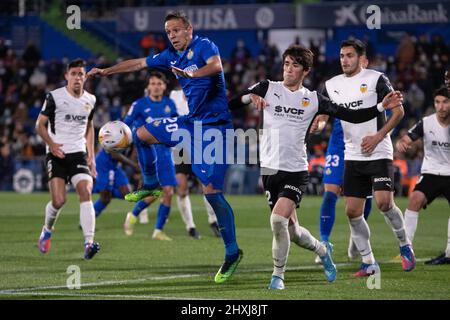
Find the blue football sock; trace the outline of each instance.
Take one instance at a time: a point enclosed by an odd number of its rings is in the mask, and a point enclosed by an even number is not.
[[[172,207],[167,206],[162,203],[161,202],[159,209],[158,208],[157,218],[155,226],[155,230],[156,229],[162,230],[165,224],[170,212],[170,208]]]
[[[366,198],[364,210],[364,216],[365,220],[367,220],[369,215],[371,211],[372,205],[372,198]]]
[[[137,202],[132,211],[132,213],[135,217],[139,216],[140,212],[149,206],[145,201],[141,200],[142,201]]]
[[[236,235],[234,217],[233,211],[231,207],[224,197],[222,193],[216,193],[214,194],[205,194],[206,198],[214,210],[215,214],[216,214],[219,227],[224,243],[225,247],[225,252],[226,258],[234,257],[238,252],[238,246],[236,240]]]
[[[137,137],[136,130],[133,133],[133,141],[135,142],[136,146],[139,163],[141,168],[141,172],[143,179],[143,189],[149,189],[149,190],[157,188],[159,186],[158,179],[156,173],[156,155],[154,147],[145,143]]]
[[[102,199],[98,199],[94,204],[95,215],[96,217],[100,216],[102,212],[107,206],[107,204],[105,204],[100,200]]]
[[[320,235],[322,241],[329,241],[329,237],[331,233],[334,224],[337,198],[337,196],[334,192],[326,191],[324,194],[323,199],[320,210]]]

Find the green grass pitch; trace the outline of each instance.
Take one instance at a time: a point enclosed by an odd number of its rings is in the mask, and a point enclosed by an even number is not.
[[[96,241],[100,242],[102,249],[92,261],[83,261],[83,238],[78,226],[79,212],[78,199],[72,192],[68,196],[68,200],[57,223],[50,252],[44,255],[39,252],[36,244],[44,219],[44,208],[49,198],[47,193],[22,194],[0,193],[0,299],[243,299],[247,300],[304,299],[450,299],[450,265],[438,266],[425,266],[423,261],[443,251],[446,245],[449,206],[445,199],[437,199],[428,209],[421,212],[415,240],[415,252],[419,261],[415,270],[408,273],[402,271],[401,265],[389,261],[398,254],[397,242],[392,232],[375,206],[369,219],[372,247],[381,267],[380,289],[369,290],[365,279],[355,279],[350,276],[359,267],[357,262],[349,263],[346,258],[349,230],[343,210],[343,200],[338,201],[336,221],[331,237],[335,247],[334,259],[338,266],[338,275],[335,283],[327,283],[320,266],[314,265],[314,254],[291,244],[288,267],[285,277],[286,291],[276,292],[267,290],[272,270],[271,248],[272,236],[269,221],[270,214],[264,196],[227,196],[235,212],[238,242],[244,253],[244,257],[234,276],[227,283],[220,285],[214,283],[214,276],[222,262],[224,251],[221,239],[215,238],[209,228],[202,198],[197,195],[191,196],[195,221],[203,239],[197,240],[188,237],[174,200],[171,215],[164,231],[175,240],[168,242],[151,240],[157,204],[150,209],[150,223],[146,225],[136,225],[134,236],[128,237],[123,233],[122,226],[127,211],[131,210],[132,204],[119,200],[114,200],[97,221]],[[298,212],[300,223],[318,237],[318,219],[321,197],[305,196]],[[81,289],[69,290],[66,285],[71,274],[66,269],[74,265],[79,267],[81,272]],[[403,211],[407,203],[405,198],[395,198],[398,205]]]

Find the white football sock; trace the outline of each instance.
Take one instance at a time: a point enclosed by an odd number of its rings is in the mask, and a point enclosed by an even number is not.
[[[52,228],[55,224],[60,212],[62,208],[58,209],[54,208],[51,201],[49,201],[46,206],[45,211],[45,227],[47,231],[51,232],[52,230]]]
[[[207,200],[205,196],[203,196],[203,198],[207,212],[208,216],[208,224],[217,223],[217,218],[215,214],[214,210],[210,204]]]
[[[313,251],[320,256],[324,256],[326,253],[326,247],[321,242],[311,235],[308,229],[301,227],[298,223],[294,223],[288,227],[290,238],[290,240],[299,246],[306,249]]]
[[[288,225],[289,219],[276,214],[271,214],[271,226],[273,234],[272,253],[273,257],[274,267],[273,275],[277,276],[284,279],[284,274],[286,267],[287,260],[289,252],[290,244]]]
[[[96,221],[95,216],[95,212],[92,201],[88,201],[80,203],[80,222],[83,232],[85,240],[85,243],[92,243],[94,238],[95,228],[95,223]]]
[[[359,252],[357,247],[351,236],[349,238],[349,242],[347,254],[349,259],[355,259],[358,255],[359,257]]]
[[[187,231],[188,230],[192,228],[195,228],[195,225],[193,219],[192,209],[189,195],[187,195],[183,197],[181,197],[177,195],[176,200],[177,198],[177,204],[182,218],[186,226]]]
[[[417,227],[418,221],[418,212],[407,209],[406,208],[404,217],[406,233],[407,237],[411,243],[412,245],[414,238]]]
[[[400,246],[403,246],[411,243],[406,235],[404,219],[401,211],[394,203],[394,205],[389,211],[385,212],[383,212],[385,219],[385,220],[389,226],[390,225],[399,242]]]
[[[449,217],[448,224],[448,237],[446,250],[445,255],[446,257],[450,258],[450,219]]]
[[[362,214],[360,217],[349,219],[350,226],[351,232],[351,236],[359,252],[362,257],[362,261],[367,264],[375,264],[375,259],[371,247],[369,239],[370,239],[370,230],[368,225]]]

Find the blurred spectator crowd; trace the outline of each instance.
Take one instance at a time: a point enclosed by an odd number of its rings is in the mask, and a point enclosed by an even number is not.
[[[29,159],[45,155],[45,145],[35,132],[34,126],[47,92],[65,85],[64,72],[68,59],[43,61],[39,49],[31,43],[20,57],[4,40],[0,39],[0,187],[11,184],[15,159]],[[433,112],[433,91],[443,85],[443,75],[450,58],[449,46],[437,35],[422,35],[417,38],[407,35],[403,37],[394,56],[386,57],[377,53],[373,45],[366,39],[368,51],[369,67],[386,74],[395,88],[403,92],[405,100],[404,106],[406,115],[400,124],[394,131],[392,136],[394,140],[405,134],[408,128],[423,116]],[[229,97],[264,79],[282,80],[281,54],[275,45],[265,42],[261,44],[262,49],[257,56],[252,56],[245,43],[239,39],[229,60],[223,60],[223,64]],[[97,130],[107,121],[121,118],[127,111],[132,102],[143,95],[148,71],[143,70],[139,72],[105,77],[98,77],[87,81],[85,89],[96,95],[97,101],[94,125]],[[320,88],[326,79],[340,73],[339,61],[326,61],[323,44],[310,44],[310,49],[315,53],[314,66],[304,85],[311,89]],[[423,155],[421,148],[414,148],[405,155],[395,153],[395,161],[398,167],[399,181],[398,191],[402,194],[407,194],[411,184],[420,172],[421,159]],[[320,134],[310,136],[308,145],[313,174],[317,181],[321,182],[320,165],[324,163],[324,155],[332,128],[330,120],[325,130]],[[244,109],[233,112],[234,126],[242,129],[257,128],[260,121],[260,113],[250,106]],[[94,66],[105,67],[111,64],[101,56],[88,61],[88,69]],[[167,74],[171,80],[170,89],[176,86],[174,76]],[[153,50],[161,51],[165,48],[160,42]],[[321,193],[320,188],[314,189],[310,193]]]

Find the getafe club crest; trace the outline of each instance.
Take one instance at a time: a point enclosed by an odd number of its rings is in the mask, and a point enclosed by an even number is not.
[[[368,87],[367,88],[367,84],[363,84],[365,83],[361,84],[360,88],[360,92],[363,93],[365,93],[366,92]]]
[[[155,120],[153,123],[154,126],[157,127],[161,124],[161,121],[159,120]]]
[[[302,99],[302,106],[304,107],[308,107],[310,104],[310,99],[305,97]]]
[[[165,114],[166,113],[170,113],[171,109],[169,106],[170,105],[166,105],[164,109]]]
[[[192,58],[194,54],[193,50],[191,49],[190,49],[187,54],[187,58],[188,60],[192,59]]]

